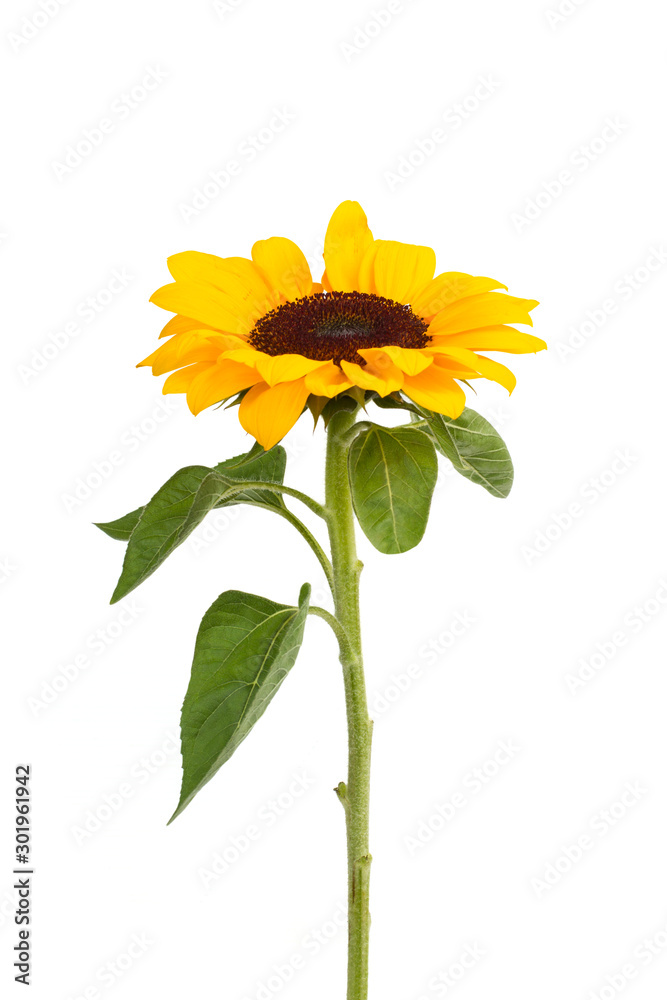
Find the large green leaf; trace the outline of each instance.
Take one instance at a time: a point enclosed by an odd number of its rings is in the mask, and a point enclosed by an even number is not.
[[[99,523],[95,525],[108,535],[117,540],[128,541],[130,536],[140,519],[144,509],[143,506],[111,522]]]
[[[170,822],[183,811],[195,795],[231,756],[261,716],[294,663],[302,641],[310,594],[310,585],[303,585],[297,607],[285,606],[255,595],[234,591],[222,593],[205,614],[197,636],[190,681],[183,705],[181,723],[183,766],[183,778],[180,800]]]
[[[144,508],[140,518],[130,535],[120,577],[111,599],[112,605],[120,600],[150,576],[197,525],[188,519],[195,496],[202,482],[212,471],[205,466],[192,466],[181,469],[164,484]],[[188,528],[187,534],[182,530],[187,522]]]
[[[267,452],[254,448],[248,454],[222,463],[215,469],[223,470],[225,475],[205,466],[191,466],[180,470],[163,485],[147,505],[113,522],[97,525],[112,537],[128,541],[121,575],[111,600],[112,604],[120,600],[145,580],[198,525],[213,507],[243,503],[265,507],[280,508],[284,506],[281,496],[267,490],[254,489],[226,494],[228,489],[243,482],[275,482],[282,485],[286,461],[285,449],[277,448]],[[214,499],[211,492],[211,483],[217,491]],[[207,486],[200,492],[203,483]]]
[[[220,463],[212,469],[206,469],[206,474],[217,470],[230,479],[283,483],[286,465],[286,451],[279,445],[267,452],[257,444],[249,452]],[[140,507],[112,522],[99,523],[95,525],[112,538],[123,541],[127,541],[140,519],[145,507]],[[281,495],[267,491],[251,490],[246,493],[237,494],[228,500],[220,502],[219,506],[224,507],[240,503],[260,503],[280,507],[284,505]]]
[[[236,492],[243,483],[211,470],[200,483],[180,532],[180,542],[189,535],[201,522],[209,511],[217,507],[231,506],[238,501],[238,497],[243,497],[243,502],[256,506],[284,509],[282,495],[256,489],[252,489]],[[264,499],[270,497],[270,502]]]
[[[363,531],[375,547],[381,552],[389,554],[405,552],[419,543],[425,531],[433,492],[437,478],[437,457],[430,436],[408,425],[392,428],[371,425],[354,439],[349,452],[349,470],[354,508]]]
[[[440,414],[421,408],[438,448],[452,463],[457,471],[473,482],[482,486],[493,496],[505,498],[511,490],[514,473],[512,461],[505,443],[492,425],[474,410],[468,408],[455,420]]]

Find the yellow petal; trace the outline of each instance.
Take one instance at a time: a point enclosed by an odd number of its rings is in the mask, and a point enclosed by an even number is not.
[[[271,356],[258,352],[260,356],[257,362],[257,368],[266,383],[271,386],[298,379],[328,364],[329,362],[307,358],[298,354],[291,354]]]
[[[224,259],[218,256],[197,251],[184,251],[170,256],[167,260],[167,265],[172,276],[177,281],[197,281],[209,283],[219,288],[224,288],[223,276],[225,272]]]
[[[193,379],[187,391],[187,402],[192,413],[196,415],[204,409],[229,397],[261,381],[261,377],[256,370],[240,363],[225,359],[212,365]]]
[[[267,284],[261,272],[251,260],[239,257],[222,258],[194,251],[187,251],[170,257],[167,262],[172,274],[176,279],[176,287],[188,289],[188,309],[192,309],[192,298],[212,300],[225,315],[225,323],[217,317],[211,325],[234,333],[247,333],[259,317],[279,304],[280,296]],[[171,308],[155,297],[160,293],[163,300],[165,296],[163,288],[150,299],[165,308]],[[203,318],[184,308],[172,310],[198,318]]]
[[[431,248],[392,241],[376,241],[377,246],[373,268],[376,294],[403,303],[409,303],[433,278],[436,262],[435,253]]]
[[[211,366],[210,362],[200,362],[180,369],[172,373],[165,381],[162,390],[163,394],[178,393],[183,393],[187,392],[194,378],[203,372],[208,371]]]
[[[165,337],[172,336],[178,333],[187,332],[191,330],[206,326],[199,321],[185,316],[176,315],[170,319],[164,327],[159,335],[160,339]],[[206,329],[211,330],[211,327],[205,327]]]
[[[382,245],[382,241],[376,240],[369,245],[360,261],[358,280],[359,291],[370,294],[377,294],[375,279],[375,262],[378,251]]]
[[[256,242],[252,249],[252,261],[261,269],[271,287],[279,292],[288,302],[311,294],[313,284],[310,269],[306,259],[299,247],[288,238],[274,237],[266,240]]]
[[[433,359],[431,355],[423,353],[419,350],[390,345],[382,348],[383,353],[387,354],[400,370],[409,375],[415,375],[426,369],[432,363]],[[362,350],[359,353],[366,358],[366,352]]]
[[[293,381],[327,364],[327,361],[316,360],[310,359],[298,354],[289,354],[272,356],[260,351],[247,348],[225,351],[223,356],[256,368],[266,383],[271,386],[288,381]]]
[[[372,355],[365,366],[341,360],[341,368],[353,384],[363,389],[374,390],[382,397],[400,389],[403,384],[404,377],[403,373],[384,352],[378,349],[369,349],[358,352],[363,356]]]
[[[239,419],[242,426],[267,450],[279,442],[297,421],[306,403],[309,393],[304,378],[270,387],[264,383],[255,385],[244,397],[239,408]]]
[[[522,299],[500,293],[489,292],[462,298],[446,307],[436,315],[429,327],[429,335],[460,332],[490,325],[518,322],[533,326],[529,312],[538,304],[536,300]]]
[[[243,316],[243,312],[236,301],[211,285],[192,281],[180,281],[163,286],[152,295],[150,301],[164,309],[179,313],[183,316],[207,325],[217,330],[221,330],[240,335],[247,335],[254,325],[254,320]]]
[[[449,348],[437,356],[437,364],[447,365],[450,358],[459,361],[468,366],[483,377],[503,385],[511,394],[516,385],[516,378],[510,370],[498,362],[462,348]]]
[[[332,361],[328,361],[322,366],[308,374],[305,379],[306,386],[311,394],[332,398],[341,392],[352,386],[352,382],[349,381],[339,366]]]
[[[221,359],[231,360],[242,363],[257,370],[257,363],[260,356],[268,357],[268,355],[264,355],[253,347],[248,347],[247,344],[240,347],[235,347],[222,353]]]
[[[459,379],[470,379],[480,377],[476,369],[466,364],[447,355],[441,355],[437,351],[433,351],[433,364],[441,370],[446,370],[451,377]]]
[[[366,216],[359,204],[354,201],[345,201],[337,207],[332,216],[327,229],[324,242],[324,257],[326,268],[326,283],[323,277],[325,288],[330,284],[332,290],[343,291],[359,291],[358,280],[359,268],[362,257],[374,238],[368,226]]]
[[[405,377],[403,392],[419,405],[451,417],[455,419],[461,414],[465,406],[465,394],[461,388],[446,371],[434,365],[418,375]]]
[[[240,257],[230,257],[224,259],[225,269],[225,290],[238,302],[244,310],[243,315],[249,317],[253,322],[280,303],[280,296],[275,290],[271,288],[256,265],[250,260]]]
[[[187,364],[200,361],[215,361],[223,351],[242,346],[245,342],[240,338],[225,334],[218,334],[213,331],[207,330],[195,330],[177,334],[136,366],[152,365],[153,375],[158,376]]]
[[[479,329],[469,330],[454,334],[437,335],[432,338],[432,345],[445,348],[449,346],[467,348],[474,350],[496,351],[516,354],[531,353],[546,349],[547,345],[544,341],[533,335],[518,331],[509,326],[497,325]]]
[[[489,380],[494,381],[506,388],[510,395],[516,386],[516,378],[512,371],[502,364],[496,361],[481,355],[475,355],[476,359],[477,371],[485,378]]]
[[[417,295],[412,303],[412,310],[424,318],[429,319],[448,305],[461,298],[506,287],[493,279],[474,276],[461,272],[444,272],[437,276]]]
[[[269,296],[274,300],[270,289],[261,272],[252,261],[241,257],[222,258],[217,256],[196,251],[186,251],[170,256],[166,262],[172,275],[177,282],[187,282],[192,281],[211,285],[240,302],[246,301],[249,296],[260,302],[265,302]]]
[[[166,355],[159,349],[139,364],[135,367],[151,366],[153,376],[159,376],[178,368],[197,362],[215,362],[220,354],[219,350],[205,342],[198,342],[197,344],[179,345],[178,355],[173,349]],[[168,346],[172,347],[171,341]]]

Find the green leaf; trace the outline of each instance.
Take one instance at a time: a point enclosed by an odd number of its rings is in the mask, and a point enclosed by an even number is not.
[[[235,480],[244,480],[249,482],[262,481],[283,484],[286,467],[286,451],[281,445],[266,451],[257,443],[248,453],[215,465],[214,471],[221,473],[224,477]],[[253,490],[238,494],[232,499],[221,503],[222,507],[229,506],[240,503],[257,503],[268,504],[275,507],[283,507],[284,503],[281,495],[268,491]]]
[[[279,445],[267,452],[257,444],[248,453],[232,458],[220,463],[212,469],[206,468],[204,472],[221,471],[229,479],[283,483],[286,465],[286,451]],[[144,505],[112,522],[96,523],[97,527],[116,540],[128,541],[144,510]],[[271,505],[275,507],[284,507],[282,495],[267,491],[251,490],[246,493],[237,494],[232,498],[219,504],[220,508],[240,503]]]
[[[514,473],[512,461],[505,443],[492,425],[474,410],[466,408],[457,420],[420,408],[427,421],[438,448],[452,463],[457,471],[473,482],[484,487],[491,495],[501,498],[507,497],[512,487]]]
[[[354,508],[362,530],[377,549],[386,554],[402,553],[416,546],[423,536],[427,524],[431,500],[437,477],[437,459],[433,443],[428,435],[408,425],[392,428],[371,425],[355,438],[349,451],[349,470]]]
[[[212,507],[243,503],[265,507],[284,508],[282,497],[267,490],[254,489],[240,492],[226,499],[224,495],[227,488],[242,481],[283,483],[287,455],[282,447],[278,447],[266,452],[257,445],[249,453],[220,463],[215,469],[224,470],[224,476],[205,466],[192,466],[181,469],[164,484],[146,506],[126,515],[118,521],[97,525],[112,537],[128,541],[121,575],[111,600],[113,605],[145,580],[198,525]],[[213,481],[218,490],[215,500],[210,502],[210,487]],[[208,478],[207,489],[200,496],[199,489]]]
[[[170,822],[183,811],[196,794],[231,756],[261,716],[294,663],[302,642],[310,595],[310,585],[303,585],[297,607],[285,606],[255,595],[234,591],[222,593],[205,614],[197,636],[190,681],[183,705],[181,721],[183,777],[180,800]]]
[[[128,541],[131,534],[139,520],[145,507],[140,507],[135,510],[114,521],[105,523],[96,523],[95,525],[112,538],[123,541]]]
[[[213,508],[231,505],[241,495],[249,505],[276,508],[276,504],[253,499],[253,494],[264,495],[258,490],[236,493],[227,499],[227,493],[243,484],[203,467],[194,466],[180,470],[158,492],[145,507],[129,539],[121,575],[111,600],[113,605],[133,590],[158,568],[166,559],[198,526]]]
[[[186,537],[183,530],[199,487],[206,476],[211,474],[211,470],[203,466],[190,466],[180,470],[163,485],[145,507],[129,539],[120,578],[111,599],[112,605],[120,600],[146,579]],[[188,535],[196,526],[193,522],[189,526]]]
[[[242,486],[243,481],[231,479],[214,471],[210,471],[201,482],[192,500],[189,511],[180,531],[179,542],[187,537],[202,521],[209,511],[217,507],[223,507],[230,506],[238,502],[238,497],[242,497],[244,502],[250,505],[283,509],[284,505],[281,495],[255,489],[233,493],[228,497],[229,492]],[[262,497],[269,497],[271,501],[266,501]],[[248,478],[248,482],[254,481]]]

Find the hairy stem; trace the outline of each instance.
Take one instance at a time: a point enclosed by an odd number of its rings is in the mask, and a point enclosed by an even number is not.
[[[346,641],[339,643],[345,688],[348,730],[348,778],[335,789],[345,810],[347,837],[348,876],[348,1000],[368,1000],[368,955],[370,924],[369,889],[371,858],[369,850],[369,807],[372,724],[368,712],[362,657],[359,603],[359,579],[362,566],[356,552],[354,518],[347,466],[349,433],[356,416],[347,412],[338,412],[332,416],[328,427],[325,504],[332,556],[335,617],[342,627]]]
[[[260,490],[289,496],[299,500],[314,513],[322,518],[326,518],[326,511],[323,506],[305,493],[280,483],[275,483],[268,481],[242,481],[238,483],[230,482],[224,493],[224,499],[231,499],[237,494],[251,490]],[[225,478],[221,474],[220,478]]]
[[[322,547],[309,529],[287,508],[280,509],[271,507],[267,504],[265,508],[273,511],[281,516],[295,527],[311,548],[318,560],[329,585],[333,592],[333,572],[331,563]]]

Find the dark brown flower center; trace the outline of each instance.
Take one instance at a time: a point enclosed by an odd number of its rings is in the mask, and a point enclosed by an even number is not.
[[[258,320],[249,337],[249,342],[257,349],[269,355],[297,354],[316,360],[333,360],[339,364],[343,360],[364,365],[365,361],[358,353],[359,349],[393,345],[415,349],[424,348],[429,342],[427,324],[406,305],[373,294],[335,291],[328,293],[318,293],[281,305]]]

